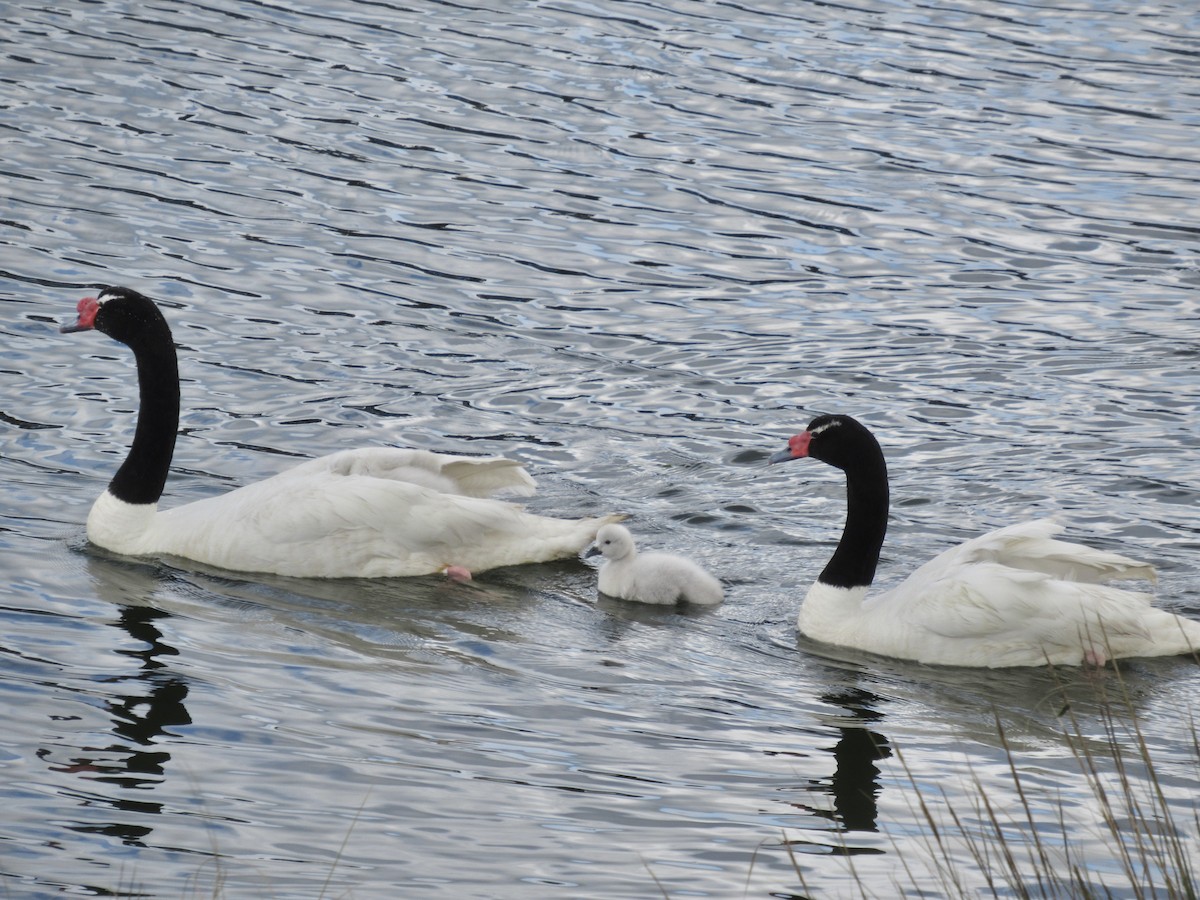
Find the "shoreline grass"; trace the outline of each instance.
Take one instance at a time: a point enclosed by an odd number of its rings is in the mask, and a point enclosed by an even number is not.
[[[1074,762],[1098,820],[1082,827],[1070,815],[1079,795],[1079,783],[1072,784],[1073,796],[1054,790],[1022,770],[1021,751],[1011,743],[998,709],[992,717],[1015,803],[1007,808],[993,799],[968,759],[966,773],[951,786],[927,787],[896,744],[891,745],[914,818],[923,831],[903,843],[893,833],[889,855],[898,869],[888,885],[866,877],[856,867],[851,851],[832,855],[845,863],[845,876],[863,898],[907,896],[949,898],[1066,898],[1081,900],[1120,897],[1174,900],[1198,900],[1200,890],[1200,796],[1188,812],[1181,812],[1178,796],[1173,804],[1119,667],[1114,667],[1118,696],[1100,692],[1097,735],[1089,736],[1063,687],[1059,737]],[[821,896],[804,876],[817,870],[809,855],[795,853],[785,833],[782,843],[805,896]],[[1190,736],[1197,791],[1200,795],[1200,734],[1191,714],[1180,722]],[[1109,849],[1107,860],[1096,859],[1099,844]],[[820,857],[823,870],[830,857]]]

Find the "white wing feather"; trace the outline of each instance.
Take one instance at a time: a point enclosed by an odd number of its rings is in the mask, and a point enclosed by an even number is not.
[[[381,447],[347,450],[304,462],[282,473],[278,477],[311,477],[320,472],[344,476],[356,475],[413,483],[447,492],[476,497],[489,497],[501,492],[522,496],[533,495],[536,483],[519,462],[505,457],[465,457],[441,454],[423,450]]]

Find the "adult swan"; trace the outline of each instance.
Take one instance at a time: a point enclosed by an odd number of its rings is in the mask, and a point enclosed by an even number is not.
[[[849,416],[827,415],[816,418],[781,451],[769,458],[772,464],[811,456],[842,470],[846,475],[848,506],[844,530],[836,551],[803,601],[798,618],[798,630],[816,640],[925,663],[983,667],[1101,664],[1110,658],[1184,654],[1200,649],[1200,623],[1151,607],[1151,596],[1103,584],[1111,579],[1155,578],[1153,567],[1122,556],[1054,539],[1063,528],[1046,519],[1004,527],[941,553],[893,589],[868,599],[887,525],[889,494],[887,468],[878,442],[867,428]]]
[[[567,520],[534,515],[489,496],[502,488],[524,495],[533,492],[533,480],[516,462],[502,458],[463,458],[416,450],[377,448],[344,451],[302,463],[268,479],[216,496],[162,511],[157,508],[168,475],[178,427],[180,396],[177,359],[170,329],[154,301],[132,290],[111,286],[78,302],[78,321],[61,329],[65,333],[95,329],[130,347],[136,360],[140,399],[136,432],[127,457],[88,515],[87,534],[91,542],[116,553],[135,556],[172,555],[231,570],[305,577],[375,577],[414,576],[447,571],[460,577],[491,568],[574,556],[593,541],[598,528],[620,516]]]

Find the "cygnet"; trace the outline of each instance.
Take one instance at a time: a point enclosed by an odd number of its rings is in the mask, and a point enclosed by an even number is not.
[[[671,604],[681,601],[702,605],[714,605],[723,601],[723,590],[718,580],[691,560],[673,554],[658,552],[638,553],[631,533],[622,525],[608,524],[600,528],[596,537],[596,548],[605,559],[599,571],[599,590],[606,595],[622,599],[654,604]]]

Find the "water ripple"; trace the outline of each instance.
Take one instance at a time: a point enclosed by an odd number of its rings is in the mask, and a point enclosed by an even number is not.
[[[1039,824],[1068,823],[1078,865],[1096,879],[1112,874],[1099,811],[1063,734],[1061,687],[1048,672],[941,672],[813,646],[791,630],[799,598],[836,540],[843,499],[835,472],[767,469],[764,459],[816,412],[848,411],[876,427],[892,468],[894,511],[881,571],[889,581],[951,542],[1028,515],[1062,512],[1073,534],[1159,563],[1161,601],[1197,614],[1199,325],[1195,163],[1198,19],[1190,10],[1090,2],[1061,6],[642,2],[180,3],[134,8],[108,1],[67,10],[13,2],[0,15],[0,126],[7,190],[0,213],[0,298],[6,306],[4,551],[7,771],[4,879],[18,891],[195,891],[308,896],[318,889],[376,897],[443,887],[465,897],[895,891],[895,860],[925,872],[930,823],[915,813],[915,790],[944,814],[1017,805],[1007,753],[1014,752]],[[625,511],[644,542],[700,557],[726,581],[730,600],[717,611],[644,610],[596,598],[594,569],[582,562],[500,572],[471,584],[245,579],[172,561],[132,562],[97,553],[82,537],[88,506],[123,457],[137,408],[128,354],[98,335],[57,335],[79,296],[107,282],[137,286],[164,305],[180,349],[184,413],[167,503],[181,502],[271,473],[293,459],[371,443],[515,455],[538,476],[540,512]],[[1185,661],[1150,661],[1119,673],[1161,775],[1167,809],[1189,817],[1195,736],[1179,732],[1197,677]],[[1073,677],[1066,689],[1086,744],[1109,761],[1115,672]],[[964,886],[988,884],[968,846],[946,837]],[[1026,831],[1010,829],[1011,850],[1028,859]]]

